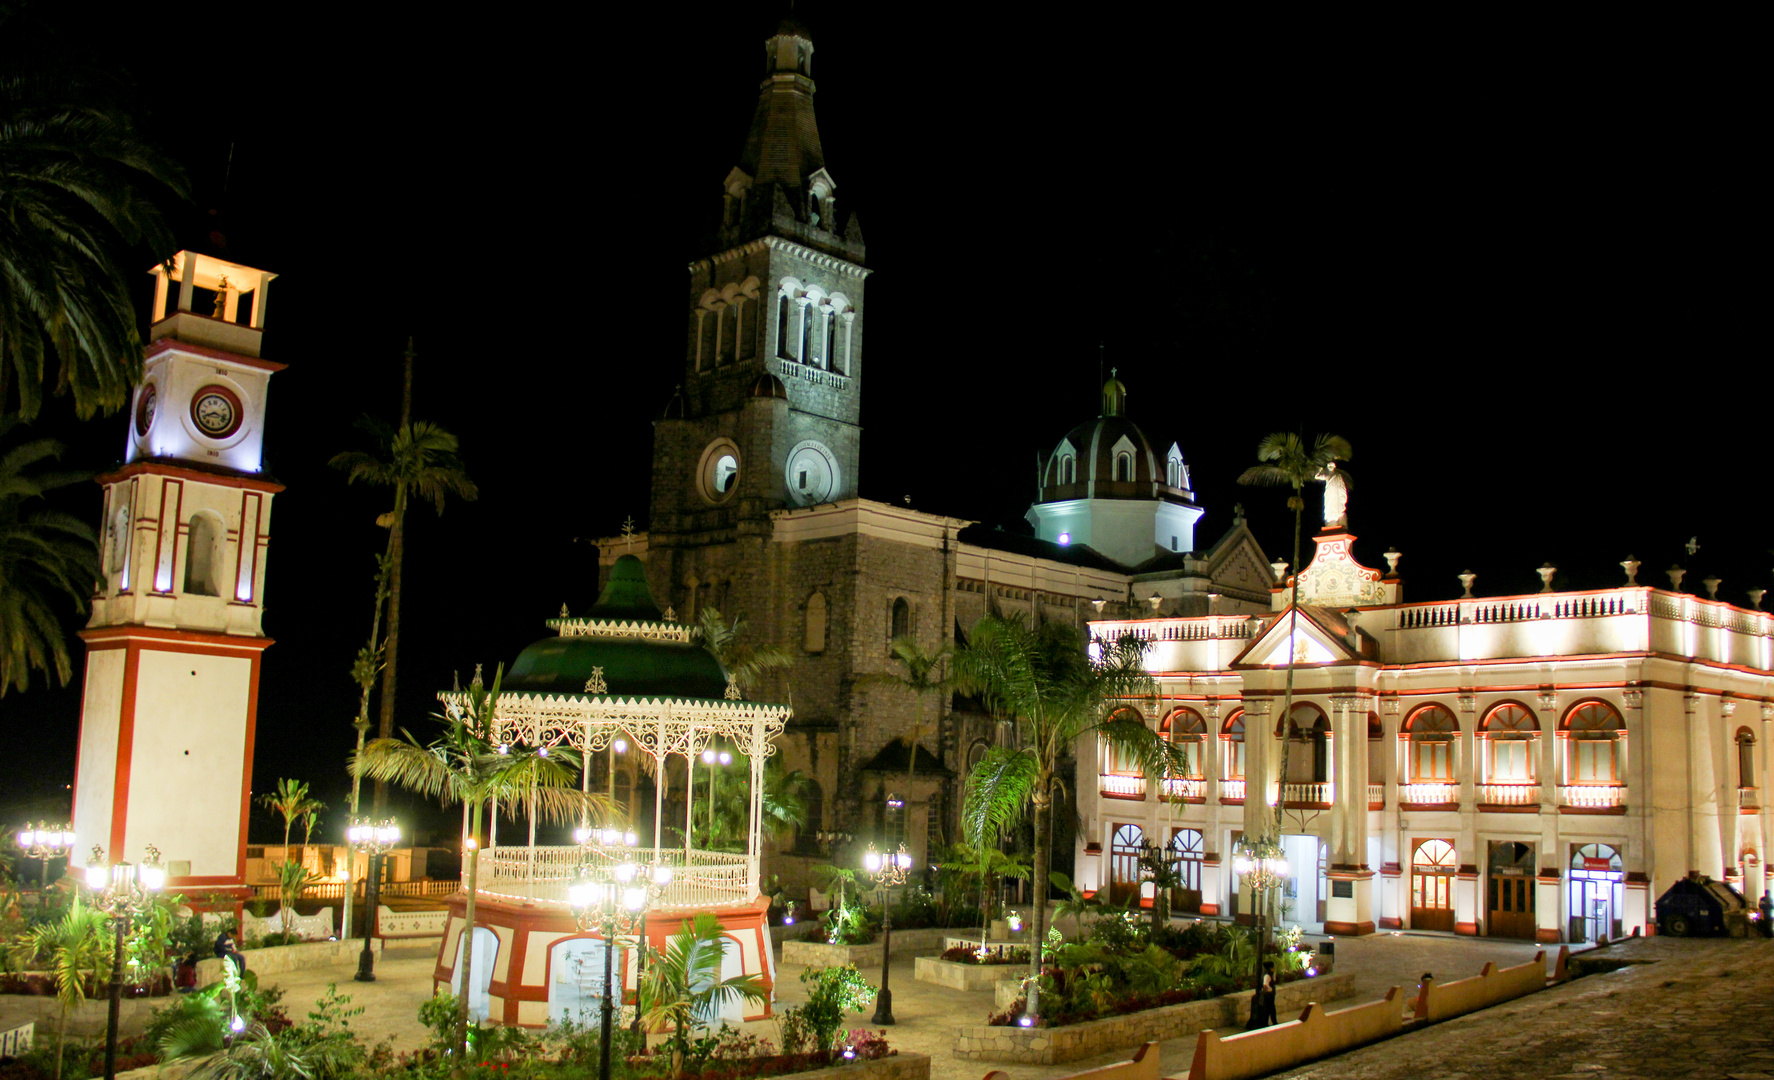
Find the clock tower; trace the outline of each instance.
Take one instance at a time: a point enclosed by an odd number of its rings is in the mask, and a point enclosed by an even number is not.
[[[122,467],[97,479],[104,489],[101,584],[84,638],[87,650],[73,825],[82,847],[101,846],[112,859],[138,860],[149,843],[163,851],[170,886],[243,895],[246,835],[261,653],[271,644],[261,625],[271,502],[282,488],[263,473],[262,445],[269,379],[284,366],[259,356],[272,273],[183,250],[167,269],[155,266],[156,288],[144,377],[133,398]]]
[[[770,511],[842,501],[857,496],[863,329],[864,248],[859,221],[840,202],[835,180],[826,168],[813,109],[812,40],[805,28],[790,18],[764,44],[763,78],[749,134],[722,187],[722,207],[712,255],[690,263],[685,316],[686,354],[683,381],[655,428],[655,466],[649,540],[653,548],[768,535]]]

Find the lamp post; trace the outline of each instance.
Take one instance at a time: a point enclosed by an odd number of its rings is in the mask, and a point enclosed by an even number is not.
[[[141,864],[122,861],[106,864],[103,849],[95,846],[87,868],[86,878],[94,907],[102,911],[112,920],[115,934],[112,972],[110,980],[104,1073],[105,1080],[114,1080],[116,1073],[116,1059],[124,962],[125,937],[132,918],[149,910],[165,879],[159,851],[152,845],[147,845]]]
[[[583,932],[596,929],[603,942],[605,955],[600,1030],[599,1080],[609,1080],[611,1069],[611,1046],[614,1026],[613,973],[616,934],[627,934],[644,925],[645,913],[671,878],[671,868],[655,863],[644,866],[627,861],[601,865],[582,861],[567,892],[577,927]],[[592,841],[603,840],[609,848],[624,840],[623,847],[632,848],[636,839],[633,833],[622,835],[613,830],[581,829],[576,835],[588,858]]]
[[[380,859],[401,840],[400,826],[391,818],[377,823],[367,818],[354,819],[347,832],[347,839],[352,851],[367,853],[365,912],[366,923],[364,943],[355,980],[361,982],[375,981],[372,944],[379,910]]]
[[[17,843],[22,853],[28,858],[37,859],[42,862],[42,890],[47,891],[47,864],[50,860],[71,852],[76,839],[70,825],[51,826],[41,821],[33,825],[29,825],[17,835]]]
[[[1256,960],[1255,987],[1260,992],[1262,987],[1263,963],[1267,934],[1264,928],[1266,909],[1265,894],[1279,885],[1288,875],[1288,866],[1284,850],[1277,839],[1264,838],[1255,841],[1241,840],[1235,852],[1235,870],[1253,898],[1258,935]]]
[[[877,997],[877,1008],[870,1023],[883,1026],[896,1024],[891,1007],[892,998],[889,983],[891,928],[891,916],[887,901],[887,890],[904,884],[913,861],[902,841],[897,851],[883,856],[876,851],[872,843],[867,848],[863,861],[864,872],[871,879],[872,885],[880,894],[883,916],[883,961],[880,988]]]
[[[718,774],[712,767],[717,764],[724,766],[730,764],[732,758],[731,753],[725,750],[716,751],[713,747],[703,750],[701,757],[704,764],[711,766],[709,773],[709,819],[708,850],[713,850],[715,841],[714,831],[715,827],[716,789]]]

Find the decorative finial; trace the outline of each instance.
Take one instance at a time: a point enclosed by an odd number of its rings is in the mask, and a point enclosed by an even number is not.
[[[624,554],[628,553],[634,539],[635,534],[634,521],[631,514],[625,518],[620,533],[624,547]]]
[[[735,678],[732,674],[729,674],[727,686],[725,693],[725,699],[736,701],[741,700],[741,694]]]
[[[452,692],[460,692],[459,670],[453,668],[452,673]]]
[[[1716,575],[1703,579],[1703,584],[1708,590],[1709,599],[1717,600],[1717,592],[1719,587],[1723,580]]]
[[[1246,520],[1244,504],[1240,503],[1235,503],[1233,508],[1234,524],[1243,524]]]
[[[1627,586],[1636,586],[1636,572],[1642,564],[1630,553],[1626,559],[1619,564],[1627,575]]]
[[[604,676],[604,672],[602,666],[594,666],[591,670],[591,674],[584,687],[584,692],[588,694],[608,694],[608,686]]]
[[[668,605],[664,612],[664,617],[665,621],[672,622],[676,621],[675,611],[674,607]]]
[[[229,287],[228,278],[224,275],[220,277],[215,295],[214,307],[212,313],[212,317],[219,319],[225,318],[225,312],[226,298]]]
[[[478,690],[483,688],[482,665],[478,662],[475,666],[474,676],[471,681],[471,689]]]
[[[1285,583],[1285,573],[1289,564],[1284,560],[1275,560],[1270,563],[1275,579],[1278,583]]]
[[[564,619],[570,617],[570,613],[568,605],[564,602],[562,603],[560,611],[560,617]]]
[[[1402,557],[1402,553],[1393,548],[1390,548],[1382,554],[1387,563],[1387,576],[1396,576],[1398,564]]]
[[[1457,576],[1464,588],[1464,592],[1461,599],[1473,599],[1472,587],[1477,575],[1470,570],[1466,570]]]
[[[1691,558],[1700,550],[1700,545],[1698,541],[1697,534],[1689,539],[1684,547]]]
[[[1674,563],[1666,572],[1671,584],[1671,591],[1680,592],[1681,588],[1681,584],[1686,572],[1685,569]]]
[[[1767,590],[1761,589],[1751,589],[1746,591],[1751,601],[1753,608],[1760,609],[1763,597]]]
[[[1548,593],[1553,591],[1552,580],[1557,571],[1557,566],[1546,561],[1537,571],[1542,581],[1541,593]]]

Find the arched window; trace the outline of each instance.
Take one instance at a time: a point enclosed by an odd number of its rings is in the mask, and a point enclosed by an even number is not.
[[[782,359],[793,359],[791,347],[791,316],[792,300],[788,292],[784,291],[779,296],[777,327],[778,357]]]
[[[1109,903],[1119,906],[1138,893],[1142,876],[1138,861],[1144,842],[1143,830],[1138,824],[1118,824],[1113,832],[1111,847]]]
[[[1539,730],[1537,718],[1530,709],[1512,702],[1505,702],[1496,706],[1485,716],[1479,731],[1485,783],[1494,784],[1531,784],[1536,780],[1533,749]]]
[[[1193,829],[1178,829],[1172,835],[1169,853],[1172,871],[1179,881],[1172,893],[1172,908],[1182,912],[1192,913],[1200,911],[1202,869],[1205,851],[1203,833]]]
[[[1073,455],[1067,454],[1062,457],[1060,463],[1060,484],[1069,485],[1076,482],[1076,463]]]
[[[119,507],[113,516],[111,527],[111,548],[110,573],[121,574],[126,568],[130,540],[129,511],[127,507]],[[127,588],[126,581],[123,587]]]
[[[1133,482],[1133,459],[1131,454],[1121,452],[1116,455],[1114,465],[1114,479],[1118,482]]]
[[[1170,713],[1161,723],[1160,731],[1177,750],[1184,761],[1181,774],[1185,778],[1198,779],[1203,776],[1204,744],[1207,731],[1205,722],[1199,714],[1187,708],[1178,708]]]
[[[1143,771],[1138,760],[1130,748],[1110,742],[1104,736],[1104,773],[1111,775],[1132,776],[1143,776]],[[1109,721],[1144,723],[1144,717],[1136,708],[1123,707],[1115,710],[1109,715]]]
[[[890,610],[889,631],[889,647],[893,639],[910,636],[912,632],[911,607],[904,597],[895,598]]]
[[[220,549],[221,525],[213,514],[199,512],[190,519],[188,528],[184,587],[183,592],[188,595],[219,596],[217,579],[222,560]]]
[[[1566,713],[1560,734],[1565,744],[1565,783],[1572,785],[1618,785],[1623,783],[1623,759],[1624,726],[1619,713],[1605,701],[1579,702]]]
[[[1331,728],[1328,719],[1318,707],[1309,703],[1299,703],[1294,706],[1288,735],[1295,744],[1289,756],[1288,783],[1320,783],[1329,781],[1329,743]],[[1275,730],[1278,738],[1283,734],[1279,721]]]
[[[1747,728],[1740,728],[1736,736],[1739,784],[1740,789],[1757,789],[1754,755],[1755,738],[1752,732]]]
[[[1167,462],[1167,484],[1175,489],[1182,486],[1181,480],[1182,462],[1176,458],[1169,458]]]
[[[1458,731],[1458,724],[1452,712],[1437,703],[1419,708],[1408,717],[1401,733],[1408,742],[1409,751],[1408,772],[1411,783],[1449,783],[1453,781],[1453,750]]]
[[[1221,736],[1225,751],[1222,757],[1225,764],[1223,780],[1243,780],[1245,776],[1245,726],[1242,709],[1233,712],[1223,726]]]
[[[816,591],[808,597],[805,610],[804,650],[811,653],[823,652],[826,648],[827,636],[827,603],[822,593]]]
[[[989,743],[983,739],[976,739],[969,748],[965,761],[965,767],[967,775],[971,776],[972,772],[983,760],[989,748]]]

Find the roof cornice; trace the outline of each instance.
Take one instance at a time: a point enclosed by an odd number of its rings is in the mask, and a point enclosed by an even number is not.
[[[861,280],[871,273],[870,269],[780,237],[765,236],[687,264],[687,271],[692,274],[705,273],[722,264],[771,248],[803,260],[821,268]]]

